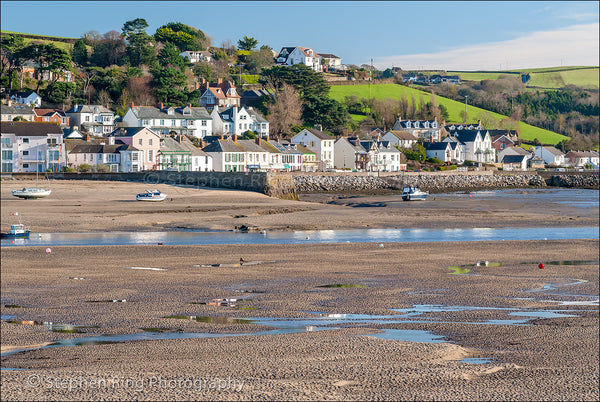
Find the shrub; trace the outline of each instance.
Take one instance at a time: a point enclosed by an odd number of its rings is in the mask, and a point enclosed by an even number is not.
[[[76,169],[65,166],[63,166],[61,170],[63,172],[73,173],[76,172]]]
[[[79,164],[78,170],[83,173],[85,173],[91,171],[91,165],[87,164],[81,164],[80,166]]]
[[[439,164],[443,163],[440,159],[433,157],[432,158],[428,158],[427,161],[431,163]]]

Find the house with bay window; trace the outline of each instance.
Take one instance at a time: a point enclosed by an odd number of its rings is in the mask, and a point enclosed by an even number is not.
[[[136,106],[132,103],[123,118],[123,127],[144,127],[150,129],[154,132],[163,135],[175,134],[198,138],[202,138],[212,135],[213,131],[212,122],[212,118],[204,107],[193,107],[189,105],[182,107],[166,107],[162,104],[155,106]]]
[[[321,56],[315,52],[312,48],[306,47],[298,47],[283,47],[276,58],[276,64],[279,65],[292,66],[296,64],[303,64],[317,72],[322,72]]]
[[[69,126],[77,126],[81,130],[86,131],[92,135],[101,136],[105,136],[110,133],[115,129],[115,114],[109,109],[101,105],[81,105],[75,104],[71,109],[65,112],[66,116],[70,118]]]
[[[460,160],[465,161],[469,160],[470,161],[484,163],[494,163],[496,160],[496,150],[492,145],[492,141],[489,132],[482,130],[457,130],[450,133],[443,141],[446,142],[456,142],[462,145]]]
[[[107,136],[110,145],[115,145],[120,140],[121,142],[132,146],[141,152],[140,155],[142,159],[139,164],[141,170],[154,170],[158,168],[158,154],[160,150],[161,142],[161,137],[149,128],[141,127],[124,127],[115,130]]]
[[[234,106],[230,107],[216,107],[212,110],[211,115],[213,126],[212,126],[214,135],[235,135],[242,136],[245,132],[250,131],[256,133],[260,137],[264,138],[268,137],[270,125],[268,121],[255,109],[249,106],[239,107]]]
[[[4,122],[0,125],[1,153],[1,172],[31,172],[60,171],[66,164],[65,146],[63,140],[63,132],[59,125],[54,123],[32,122]]]
[[[300,144],[316,153],[319,169],[320,170],[330,169],[334,167],[334,148],[335,138],[320,130],[316,129],[304,129],[291,138],[291,143],[296,144]]]

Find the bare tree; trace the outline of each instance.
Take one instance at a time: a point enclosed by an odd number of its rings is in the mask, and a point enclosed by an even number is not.
[[[295,88],[289,84],[283,83],[277,90],[271,82],[266,88],[272,93],[272,102],[268,108],[270,113],[269,117],[271,132],[279,136],[281,136],[289,132],[290,127],[301,124],[302,104],[299,95]]]
[[[112,99],[109,94],[106,90],[102,90],[98,93],[97,100],[98,104],[104,106],[110,105],[112,103]]]

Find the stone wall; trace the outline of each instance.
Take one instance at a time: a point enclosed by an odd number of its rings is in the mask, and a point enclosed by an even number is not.
[[[543,177],[535,173],[496,173],[490,172],[448,173],[441,173],[399,174],[378,176],[341,174],[337,175],[320,175],[316,174],[294,175],[294,184],[298,193],[324,192],[352,192],[382,190],[400,190],[405,186],[415,186],[432,193],[489,189],[538,187],[555,186],[599,189],[597,173],[578,174]]]

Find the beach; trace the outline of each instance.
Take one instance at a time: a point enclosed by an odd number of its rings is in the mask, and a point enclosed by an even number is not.
[[[2,353],[24,349],[29,350],[2,356],[1,400],[592,400],[599,399],[598,239],[475,242],[295,244],[92,246],[55,246],[50,252],[38,247],[2,247],[2,313],[1,332]],[[475,196],[432,196],[424,203],[403,203],[395,193],[355,196],[328,194],[301,195],[301,201],[282,200],[251,192],[166,185],[155,185],[169,196],[163,203],[135,202],[134,195],[147,189],[143,183],[78,181],[52,181],[52,196],[37,200],[18,200],[9,193],[27,182],[3,181],[0,195],[3,232],[20,217],[35,233],[203,230],[235,230],[243,225],[251,231],[275,231],[382,228],[424,228],[581,227],[598,225],[598,208],[575,208],[538,199],[529,205],[508,197],[483,202]],[[382,334],[397,336],[401,329],[437,337],[438,343],[376,338]],[[117,340],[73,346],[49,347],[53,342],[105,335]],[[297,323],[299,328],[276,332],[267,318]],[[53,332],[55,324],[76,325],[76,331]],[[466,358],[485,358],[483,365],[460,361]],[[214,303],[214,299],[237,299],[230,303]],[[137,334],[148,334],[147,340],[133,340]]]

